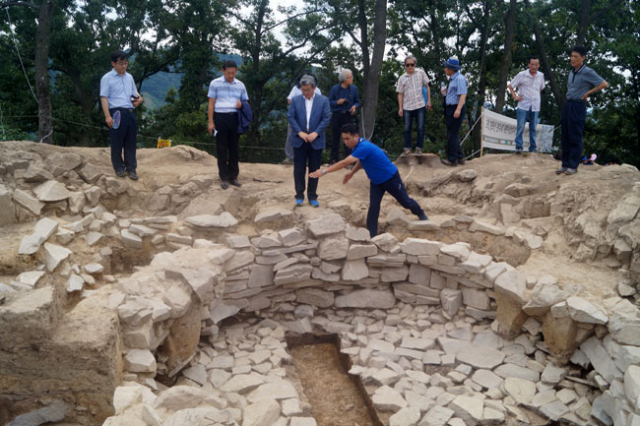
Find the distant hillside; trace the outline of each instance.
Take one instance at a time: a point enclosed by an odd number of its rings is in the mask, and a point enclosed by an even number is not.
[[[177,92],[181,84],[182,73],[165,72],[161,72],[152,76],[145,80],[142,86],[141,91],[145,99],[145,105],[148,109],[153,110],[162,107],[165,103],[165,98],[168,91],[172,86]],[[239,55],[231,54],[218,54],[219,61],[234,60],[239,66],[244,62]],[[220,75],[220,69],[214,69],[214,75]]]

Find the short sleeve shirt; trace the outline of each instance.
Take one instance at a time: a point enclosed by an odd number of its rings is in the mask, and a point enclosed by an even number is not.
[[[220,113],[224,113],[237,112],[236,101],[248,101],[248,96],[244,85],[240,80],[235,79],[230,83],[222,76],[215,79],[210,83],[208,97],[216,100],[215,105],[215,112]]]
[[[422,92],[424,86],[428,85],[430,81],[424,70],[419,68],[415,70],[413,74],[404,73],[399,79],[397,83],[396,92],[403,94],[403,109],[410,111],[425,107],[426,105]]]
[[[510,84],[514,88],[518,88],[519,92],[523,97],[523,100],[518,102],[518,109],[535,112],[540,111],[541,98],[540,93],[543,88],[545,83],[544,76],[541,72],[537,72],[533,77],[528,69],[517,74]]]
[[[131,74],[125,72],[121,77],[114,69],[103,76],[100,83],[100,97],[107,98],[109,109],[118,108],[134,109],[134,107],[131,101],[132,96],[139,96],[134,79]]]
[[[594,70],[584,65],[576,72],[573,67],[569,74],[567,85],[567,90],[566,99],[572,101],[581,101],[586,92],[602,83],[605,80],[597,74]]]
[[[376,145],[361,137],[358,143],[351,155],[359,160],[362,167],[365,171],[372,184],[378,185],[384,183],[395,175],[398,171],[397,167],[393,164],[382,150]]]
[[[461,95],[467,95],[467,83],[466,79],[463,75],[457,72],[450,77],[449,84],[447,90],[446,98],[445,102],[447,106],[458,105],[459,101]]]

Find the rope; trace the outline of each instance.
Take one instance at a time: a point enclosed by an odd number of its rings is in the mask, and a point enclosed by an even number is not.
[[[5,125],[4,127],[3,116],[3,112],[1,106],[1,102],[0,104],[0,129],[2,132],[2,139],[4,140],[6,136]]]
[[[12,24],[9,12],[9,7],[5,8],[7,16],[12,39],[14,43],[24,75],[34,100],[38,103],[38,100],[36,95],[31,84],[25,69],[19,49],[15,36],[13,29],[13,24]]]
[[[462,146],[462,145],[471,133],[475,127],[481,119],[483,114],[480,114],[480,115],[467,134],[464,138],[460,143],[460,146]]]
[[[49,138],[53,133],[54,129],[54,128],[52,125],[50,132],[45,136],[41,139],[40,139],[39,143],[43,143],[45,139]]]

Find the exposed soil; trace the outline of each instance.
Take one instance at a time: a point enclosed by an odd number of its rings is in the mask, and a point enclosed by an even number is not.
[[[312,412],[318,426],[378,426],[382,424],[376,419],[372,419],[369,409],[361,391],[352,378],[348,375],[343,366],[338,348],[333,343],[316,343],[314,344],[302,344],[289,349],[294,361],[294,364],[312,408]]]

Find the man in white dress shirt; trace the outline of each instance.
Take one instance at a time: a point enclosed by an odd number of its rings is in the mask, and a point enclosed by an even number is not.
[[[143,97],[139,94],[133,77],[127,72],[128,60],[126,53],[122,51],[116,51],[111,54],[111,64],[113,69],[102,77],[100,85],[100,100],[106,123],[109,128],[111,151],[111,161],[117,177],[124,178],[127,174],[131,180],[138,180],[136,155],[137,135],[137,127],[135,110],[143,101]]]
[[[540,62],[538,56],[531,56],[529,59],[528,69],[517,74],[508,86],[508,88],[514,100],[518,101],[517,114],[517,129],[515,141],[516,145],[516,154],[521,154],[523,150],[523,133],[527,121],[529,121],[529,139],[530,141],[529,152],[536,152],[536,127],[540,111],[541,93],[544,88],[545,81],[543,73],[539,72]],[[517,96],[514,88],[518,89],[519,94]]]

